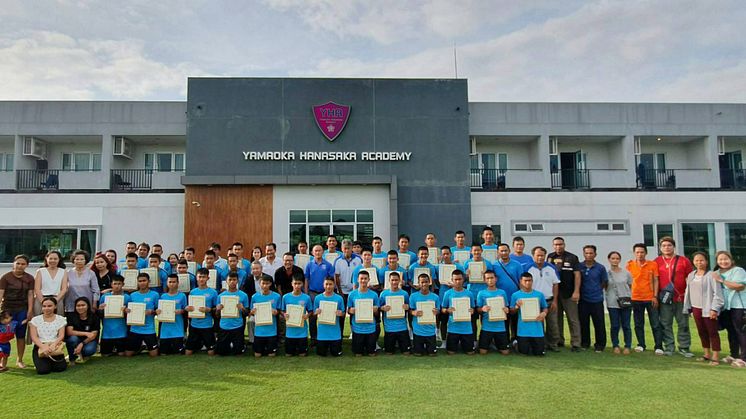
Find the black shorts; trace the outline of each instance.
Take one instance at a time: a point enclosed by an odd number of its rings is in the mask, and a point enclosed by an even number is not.
[[[100,344],[100,354],[103,355],[120,354],[126,352],[126,346],[127,338],[104,339],[101,339]]]
[[[480,332],[478,344],[480,350],[489,350],[490,344],[494,343],[496,348],[501,351],[508,350],[510,346],[507,332],[493,332],[482,330]]]
[[[338,340],[331,341],[321,340],[317,340],[316,345],[317,355],[324,357],[329,354],[332,356],[337,357],[342,355],[342,339]]]
[[[255,336],[254,338],[253,349],[255,354],[260,354],[264,356],[276,353],[278,349],[278,345],[277,336],[271,336],[265,337]]]
[[[228,330],[222,329],[218,332],[216,346],[216,353],[219,355],[239,355],[245,353],[244,330],[243,326],[238,328]]]
[[[297,355],[306,354],[308,351],[308,338],[289,338],[285,337],[285,353],[288,355]]]
[[[159,343],[160,347],[160,354],[182,354],[184,350],[184,339],[181,337],[174,338],[162,338]]]
[[[353,331],[352,340],[352,352],[357,355],[371,355],[376,353],[376,347],[377,336],[376,332],[364,334],[354,333]]]
[[[406,331],[392,332],[386,332],[384,336],[384,348],[385,352],[391,354],[395,353],[397,345],[401,353],[409,353],[411,350],[411,342],[409,338],[409,332],[405,330]]]
[[[422,336],[415,334],[413,336],[413,347],[412,352],[416,354],[425,355],[433,355],[437,354],[436,341],[436,336]]]
[[[518,352],[526,355],[541,356],[545,355],[545,337],[517,337],[518,343]]]
[[[212,327],[206,328],[197,328],[190,326],[188,336],[186,342],[186,350],[196,352],[201,350],[203,346],[209,351],[214,350],[216,343],[215,335]]]
[[[142,334],[131,332],[128,335],[126,345],[126,350],[132,352],[139,352],[142,348],[142,344],[144,343],[147,351],[152,351],[158,349],[158,341],[157,337],[155,333],[151,334]]]
[[[463,352],[468,353],[474,353],[474,343],[475,343],[473,334],[458,334],[449,332],[447,335],[446,348],[448,352],[457,352],[460,347]]]

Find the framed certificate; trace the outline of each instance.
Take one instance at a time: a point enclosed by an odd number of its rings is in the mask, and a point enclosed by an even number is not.
[[[384,276],[385,281],[384,285],[384,289],[390,289],[390,274],[393,272],[399,272],[397,271],[385,271]],[[401,275],[401,272],[398,273]]]
[[[179,292],[188,293],[191,291],[191,284],[190,275],[191,274],[188,273],[184,274],[178,274],[178,290]]]
[[[263,302],[254,304],[255,314],[255,322],[256,326],[260,326],[273,325],[272,302]]]
[[[525,322],[537,321],[537,317],[539,316],[540,312],[539,298],[521,298],[522,303],[520,308],[521,320]]]
[[[225,295],[220,297],[223,307],[221,311],[221,317],[226,318],[236,318],[240,317],[240,311],[237,307],[239,303],[239,297],[236,295]]]
[[[453,257],[454,261],[460,262],[463,263],[469,260],[470,258],[470,251],[466,250],[458,250],[454,252],[453,253]]]
[[[373,299],[357,299],[354,304],[355,308],[355,321],[358,323],[374,323],[373,306]]]
[[[405,312],[403,307],[405,303],[404,296],[398,295],[400,296],[386,296],[386,304],[392,308],[386,314],[387,318],[392,319],[400,319],[405,317]]]
[[[411,264],[411,255],[407,253],[399,253],[398,258],[399,256],[399,263],[404,269],[408,269]]]
[[[192,262],[187,262],[188,268],[188,273],[190,273],[194,275],[196,275],[197,267],[197,262],[191,261]]]
[[[189,295],[188,300],[188,305],[194,307],[194,311],[189,312],[188,317],[191,318],[206,318],[206,313],[199,311],[200,308],[206,306],[206,300],[204,295]]]
[[[362,268],[360,272],[364,271],[368,272],[370,278],[369,285],[370,286],[376,286],[380,285],[380,283],[378,279],[377,270],[374,266],[369,268]]]
[[[418,286],[419,284],[419,276],[422,274],[426,274],[430,279],[432,283],[431,269],[427,267],[418,267],[414,269],[414,276],[412,280],[414,286]]]
[[[214,289],[216,289],[217,285],[217,270],[215,269],[210,269],[209,271],[209,275],[207,283],[207,287]]]
[[[435,309],[435,301],[421,301],[417,303],[417,309],[422,311],[422,316],[417,320],[420,325],[436,325],[436,317],[433,312]]]
[[[497,259],[497,250],[495,249],[484,249],[482,254],[483,258],[491,262],[495,262]]]
[[[386,260],[383,258],[372,258],[372,265],[378,268],[379,269],[383,269],[386,264]]]
[[[295,257],[295,264],[300,268],[305,271],[306,266],[307,266],[310,261],[310,255],[308,254],[296,254]]]
[[[338,306],[336,302],[332,301],[325,300],[320,302],[319,306],[320,312],[318,316],[318,323],[326,325],[336,325],[337,314],[336,314]]]
[[[127,305],[130,310],[127,316],[127,325],[140,326],[145,325],[145,321],[146,303],[131,302]]]
[[[303,306],[295,304],[288,304],[286,307],[288,318],[286,322],[287,327],[293,327],[300,328],[304,327],[305,322],[303,318],[305,310]]]
[[[175,309],[176,311],[176,300],[168,300],[160,299],[158,303],[158,307],[161,312],[157,317],[159,322],[167,323],[171,323],[175,322],[176,318]]]
[[[147,268],[140,269],[140,273],[147,273],[149,276],[149,287],[153,288],[161,286],[160,276],[159,273],[158,268],[151,267]]]
[[[428,247],[428,262],[436,266],[439,262],[440,256],[440,249],[437,247]]]
[[[453,322],[462,322],[471,321],[471,314],[469,313],[470,305],[470,298],[465,297],[452,298],[452,305],[455,310],[452,314],[453,314]]]
[[[104,318],[123,318],[124,316],[122,309],[124,305],[124,295],[115,295],[107,294],[105,298]]]
[[[486,305],[490,307],[490,311],[488,313],[488,321],[502,321],[507,319],[507,315],[504,311],[505,306],[505,302],[502,296],[486,298]]]
[[[336,260],[339,256],[340,254],[336,252],[332,253],[327,253],[323,258],[333,266]]]
[[[484,276],[485,266],[484,262],[478,262],[472,261],[469,265],[468,269],[469,281],[471,283],[484,283]]]
[[[137,290],[137,276],[139,271],[135,269],[126,269],[121,271],[124,281],[123,286],[123,290],[128,291],[132,291]]]
[[[452,274],[456,269],[456,264],[442,264],[438,266],[439,271],[438,275],[441,283],[451,283],[451,278]]]

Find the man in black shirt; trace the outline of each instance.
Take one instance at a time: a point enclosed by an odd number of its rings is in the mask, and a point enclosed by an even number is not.
[[[565,240],[561,237],[554,237],[553,242],[554,252],[548,255],[547,261],[556,267],[560,279],[557,311],[557,336],[547,336],[547,345],[560,347],[564,345],[563,319],[566,314],[570,333],[571,352],[581,352],[580,346],[581,340],[578,310],[578,303],[580,295],[580,286],[581,278],[578,266],[580,261],[577,256],[565,250]]]
[[[304,272],[302,269],[294,265],[294,258],[292,252],[286,252],[282,258],[283,266],[277,269],[274,274],[274,281],[277,288],[277,292],[282,295],[292,292],[292,279],[297,278],[303,282],[305,281]]]

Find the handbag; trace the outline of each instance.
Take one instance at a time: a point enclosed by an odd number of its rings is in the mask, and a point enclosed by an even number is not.
[[[632,302],[631,297],[619,297],[617,298],[617,302],[618,304],[620,309],[624,309],[632,307]]]
[[[663,289],[659,293],[658,299],[660,303],[665,304],[672,304],[675,296],[675,290],[674,286],[676,269],[679,256],[677,255],[674,259],[672,272],[669,284]]]
[[[63,346],[62,342],[60,342],[56,345],[54,345],[55,341],[43,341],[42,344],[49,345],[53,350],[49,353],[39,353],[39,357],[44,358],[49,358],[55,361],[61,360],[55,358],[60,358],[64,359],[64,355]]]

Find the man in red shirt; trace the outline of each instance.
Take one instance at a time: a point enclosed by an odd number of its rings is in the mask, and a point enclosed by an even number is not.
[[[673,277],[673,287],[674,295],[673,300],[667,303],[659,299],[659,313],[662,330],[664,352],[670,356],[676,349],[673,330],[673,320],[676,319],[678,331],[676,339],[678,343],[679,353],[688,358],[694,356],[690,351],[691,336],[689,328],[689,317],[683,314],[684,297],[687,283],[686,278],[693,269],[691,261],[685,256],[675,255],[675,240],[667,235],[659,240],[660,255],[655,260],[658,266],[659,276],[659,294],[670,285]]]

